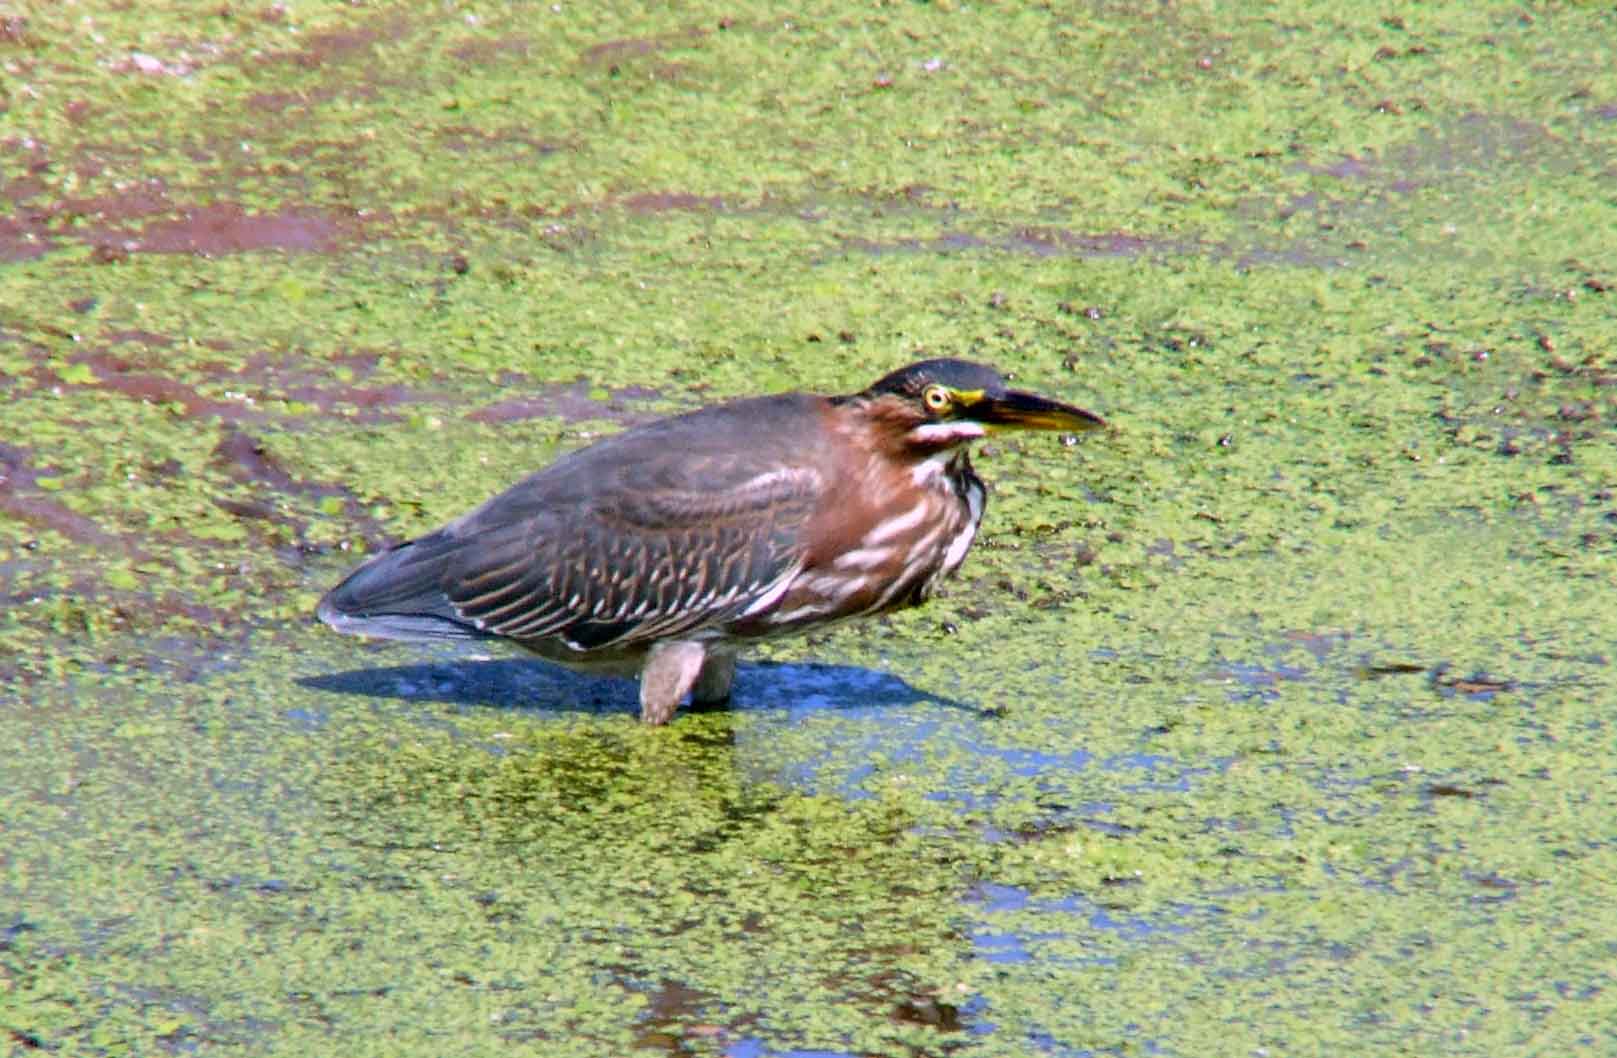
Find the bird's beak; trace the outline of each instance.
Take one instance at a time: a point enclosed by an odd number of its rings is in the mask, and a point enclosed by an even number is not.
[[[1014,428],[1077,432],[1099,429],[1108,425],[1101,417],[1083,409],[1026,392],[1011,390],[998,395],[985,395],[971,406],[970,417],[992,428]]]

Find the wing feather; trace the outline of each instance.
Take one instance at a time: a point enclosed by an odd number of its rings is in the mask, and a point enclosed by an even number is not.
[[[825,448],[801,443],[820,423],[824,400],[799,394],[740,401],[653,423],[572,453],[433,533],[379,554],[360,566],[321,600],[319,616],[344,631],[408,638],[506,636],[530,642],[556,636],[582,650],[633,645],[659,636],[697,634],[776,605],[808,555],[807,525],[833,479]]]
[[[696,632],[741,616],[779,588],[783,577],[802,564],[804,529],[822,485],[819,473],[806,467],[754,475],[733,488],[713,490],[609,491],[572,510],[545,512],[509,524],[476,526],[476,547],[463,548],[449,570],[444,591],[457,614],[483,631],[521,640],[559,635],[578,651],[627,646],[655,638]]]

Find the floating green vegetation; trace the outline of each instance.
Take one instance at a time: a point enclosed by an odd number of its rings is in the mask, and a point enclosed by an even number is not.
[[[1612,716],[1617,577],[1616,71],[1614,14],[1595,5],[1347,4],[1000,6],[942,3],[832,11],[552,4],[163,3],[0,9],[0,821],[0,1035],[18,1053],[467,1053],[779,1055],[1606,1053],[1616,1047]],[[529,662],[339,642],[308,621],[314,598],[362,553],[434,527],[561,452],[643,419],[736,395],[794,388],[846,392],[919,355],[967,355],[1104,414],[1118,431],[1067,448],[1051,437],[994,441],[977,459],[994,490],[982,538],[961,576],[926,609],[766,651],[741,673],[735,707],[641,731],[627,685],[577,680]]]

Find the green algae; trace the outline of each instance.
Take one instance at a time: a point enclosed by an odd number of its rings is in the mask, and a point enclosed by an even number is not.
[[[1617,533],[1611,173],[1617,154],[1611,13],[1585,6],[1287,4],[1252,13],[1199,4],[981,10],[960,3],[806,12],[306,3],[263,9],[172,3],[133,6],[37,5],[2,23],[0,370],[9,427],[0,438],[0,817],[3,821],[0,1022],[13,1048],[70,1052],[476,1053],[511,1045],[549,1054],[1018,1054],[1600,1053],[1613,1047],[1612,654]],[[563,680],[533,666],[338,642],[306,622],[314,598],[361,552],[438,525],[543,462],[635,418],[776,388],[848,391],[910,358],[971,355],[1104,414],[1118,429],[1070,448],[1049,437],[995,439],[977,462],[995,488],[982,538],[961,576],[925,609],[763,653],[830,664],[744,667],[735,708],[640,731],[627,686]]]

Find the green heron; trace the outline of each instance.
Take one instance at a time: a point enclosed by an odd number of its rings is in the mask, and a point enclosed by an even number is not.
[[[1001,427],[1081,432],[1105,425],[1091,412],[1007,387],[995,370],[957,359],[933,359],[896,370],[857,394],[831,397],[794,393],[740,400],[643,425],[573,452],[433,533],[378,554],[358,567],[321,600],[317,616],[338,632],[411,640],[502,638],[574,670],[640,677],[641,717],[650,724],[666,724],[687,692],[699,703],[728,698],[737,654],[748,642],[920,604],[964,559],[983,515],[986,492],[968,459],[967,444]]]

